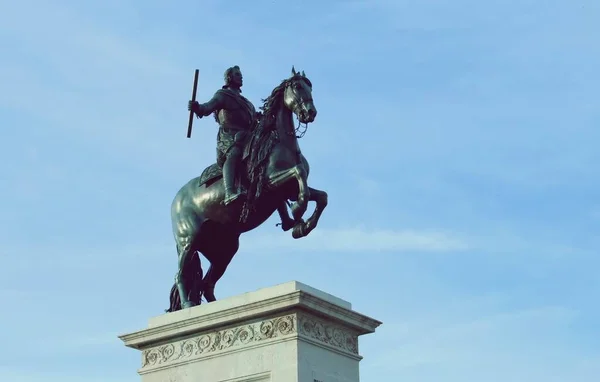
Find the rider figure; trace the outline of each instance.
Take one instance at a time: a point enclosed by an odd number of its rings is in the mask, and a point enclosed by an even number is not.
[[[211,100],[202,104],[190,101],[187,109],[193,111],[199,118],[215,113],[215,118],[219,126],[217,141],[217,162],[222,165],[225,194],[224,204],[228,205],[244,193],[236,185],[235,179],[240,165],[245,144],[250,132],[254,128],[258,115],[253,104],[241,94],[241,88],[243,84],[243,77],[240,69],[237,65],[227,69],[224,75],[225,85],[215,93]]]
[[[251,130],[255,127],[260,114],[256,112],[254,105],[247,99],[241,95],[241,88],[243,84],[243,77],[240,69],[237,65],[227,69],[224,74],[225,84],[221,89],[217,91],[211,100],[203,104],[196,102],[189,101],[187,110],[192,110],[198,118],[215,113],[215,119],[219,125],[219,131],[217,139],[217,161],[223,168],[223,179],[225,191],[224,204],[229,204],[242,194],[235,185],[235,179],[242,157],[244,146]],[[282,229],[286,231],[292,228],[295,223],[288,213],[286,202],[282,202],[277,210],[282,222]]]

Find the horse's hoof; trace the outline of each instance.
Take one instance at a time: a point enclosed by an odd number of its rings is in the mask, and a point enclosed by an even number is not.
[[[208,303],[216,301],[216,297],[215,297],[213,292],[204,292],[203,296],[207,302]]]
[[[294,226],[293,230],[292,231],[292,236],[294,239],[298,239],[303,237],[307,235],[306,228],[306,223],[302,222]]]
[[[182,309],[185,309],[193,307],[197,305],[196,303],[192,301],[187,301],[189,302],[184,302],[186,303],[181,304]]]
[[[281,223],[282,230],[285,232],[286,232],[291,229],[297,224],[293,219],[289,219],[284,222]],[[303,223],[302,219],[297,223]]]

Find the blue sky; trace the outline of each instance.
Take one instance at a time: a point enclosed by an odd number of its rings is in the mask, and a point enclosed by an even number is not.
[[[116,335],[145,327],[147,319],[165,310],[177,263],[170,227],[170,203],[178,188],[214,161],[216,126],[211,119],[196,121],[192,140],[184,137],[194,68],[200,69],[198,99],[206,101],[221,84],[223,70],[240,64],[245,78],[244,94],[257,105],[295,66],[312,79],[319,116],[300,144],[311,165],[310,185],[328,191],[330,203],[316,232],[298,242],[274,227],[276,218],[243,237],[242,246],[216,290],[218,299],[296,279],[352,302],[356,310],[385,322],[375,334],[361,338],[361,381],[443,381],[595,381],[600,374],[599,245],[599,127],[600,5],[597,1],[486,0],[354,1],[181,1],[175,6],[163,1],[106,0],[98,1],[0,1],[0,102],[1,138],[0,299],[0,380],[13,382],[138,381],[139,352],[124,347]]]

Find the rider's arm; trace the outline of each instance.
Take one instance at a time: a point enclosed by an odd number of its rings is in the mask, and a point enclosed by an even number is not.
[[[217,91],[214,95],[211,100],[205,103],[199,105],[197,114],[204,116],[208,116],[215,111],[224,108],[225,99],[222,91]]]

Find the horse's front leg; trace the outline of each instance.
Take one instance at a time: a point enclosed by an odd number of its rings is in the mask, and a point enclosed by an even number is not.
[[[289,215],[288,210],[288,201],[286,201],[288,200],[282,201],[277,209],[279,215],[281,220],[281,223],[277,224],[277,226],[281,225],[283,231],[285,232],[294,227],[296,223],[293,218]]]
[[[293,228],[292,235],[295,239],[301,238],[307,236],[311,231],[315,229],[322,214],[328,203],[328,194],[324,191],[308,187],[309,193],[309,200],[315,202],[316,206],[314,211],[312,215],[304,222],[300,222]]]
[[[269,184],[270,188],[275,188],[280,187],[291,181],[295,181],[298,189],[298,195],[289,199],[297,199],[290,207],[294,223],[298,223],[307,209],[308,205],[308,200],[310,196],[309,188],[307,182],[307,178],[308,174],[306,169],[303,165],[299,164],[288,169],[272,172],[269,177]],[[285,208],[282,203],[279,207],[278,211],[281,217]]]
[[[296,178],[298,186],[298,197],[296,201],[290,207],[293,219],[296,223],[301,221],[302,217],[306,211],[308,206],[308,202],[310,198],[310,189],[307,183],[307,177],[308,175],[304,166],[294,166],[294,174]]]

